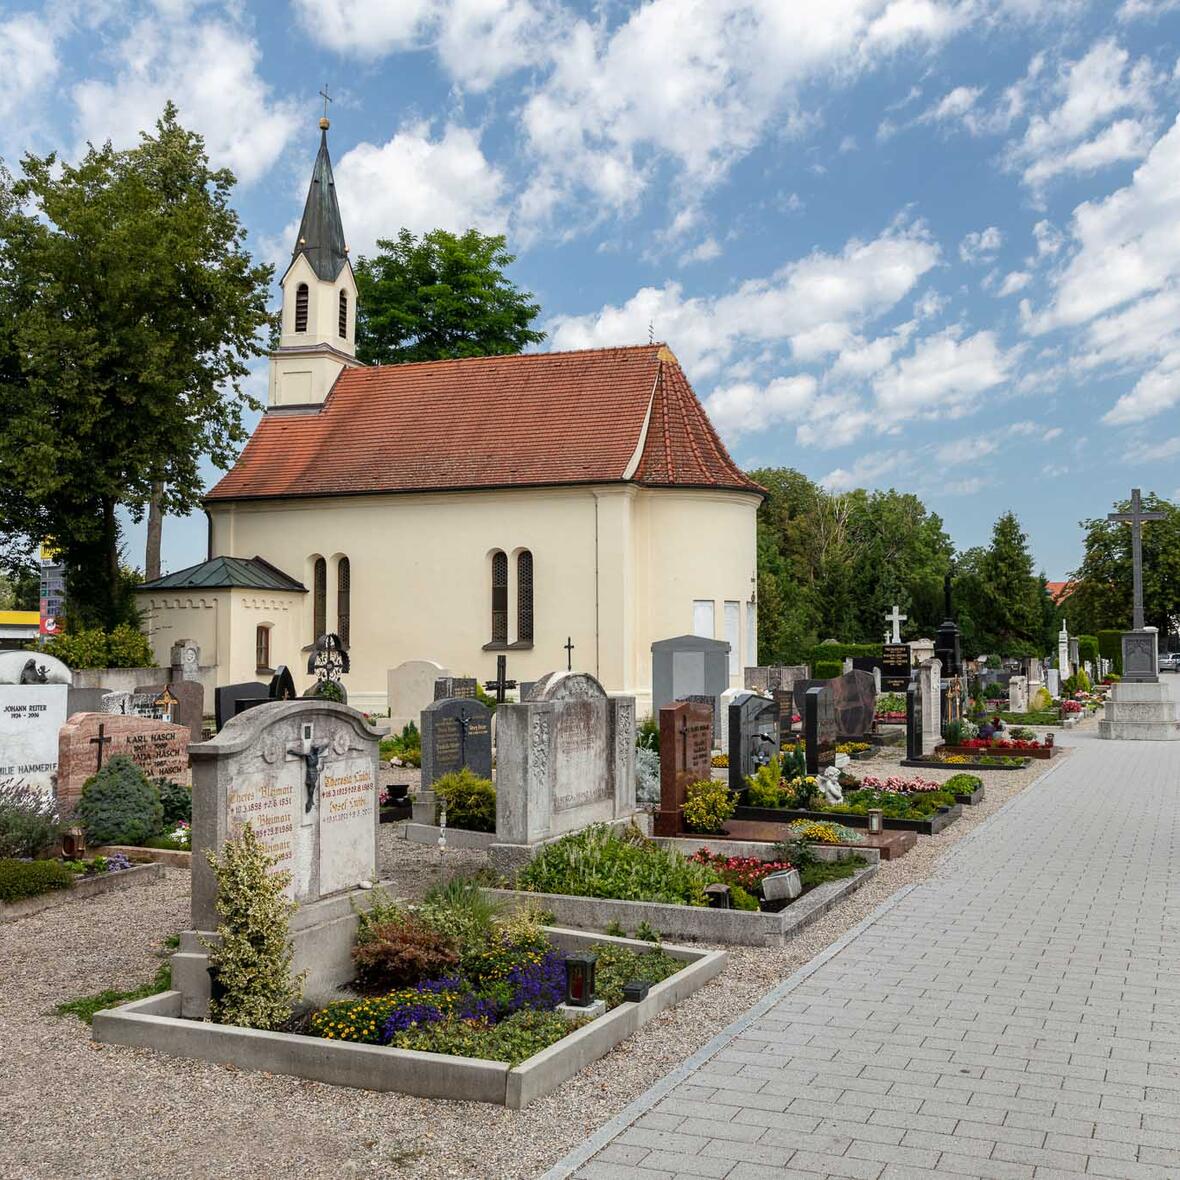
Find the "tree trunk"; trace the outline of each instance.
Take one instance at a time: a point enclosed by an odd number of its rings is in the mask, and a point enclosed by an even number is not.
[[[103,529],[103,541],[107,566],[106,575],[107,584],[103,593],[104,605],[105,625],[107,629],[111,629],[121,621],[120,614],[121,601],[119,567],[118,524],[115,513],[116,503],[112,498],[103,498],[102,503]]]
[[[153,483],[148,508],[145,559],[145,580],[149,582],[159,578],[161,574],[161,562],[160,558],[162,535],[162,518],[161,503],[164,484],[158,481]]]

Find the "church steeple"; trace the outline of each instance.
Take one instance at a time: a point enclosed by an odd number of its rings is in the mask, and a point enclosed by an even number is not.
[[[327,142],[328,118],[320,119],[321,140],[290,265],[281,281],[283,293],[279,350],[272,353],[268,403],[271,407],[316,405],[324,401],[341,370],[359,364],[355,357],[356,285],[346,245]]]
[[[292,257],[305,254],[318,278],[328,282],[334,282],[347,260],[347,251],[333,176],[327,141],[328,118],[320,119],[321,140]]]

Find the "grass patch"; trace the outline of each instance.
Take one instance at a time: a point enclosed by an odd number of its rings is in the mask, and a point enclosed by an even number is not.
[[[171,964],[166,961],[160,964],[152,981],[127,992],[110,989],[92,995],[80,997],[60,1004],[54,1009],[54,1014],[61,1016],[76,1016],[89,1026],[96,1012],[146,997],[171,989]],[[166,945],[172,940],[166,940]]]
[[[1002,712],[999,715],[1004,722],[1017,725],[1038,726],[1058,726],[1061,722],[1060,716],[1056,710],[1048,710],[1022,713]]]
[[[803,867],[800,871],[801,881],[805,889],[810,889],[827,882],[851,877],[860,869],[866,866],[867,862],[863,857],[854,856],[835,862],[817,861]]]

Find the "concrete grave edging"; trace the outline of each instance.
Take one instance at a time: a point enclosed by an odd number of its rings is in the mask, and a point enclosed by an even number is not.
[[[606,1054],[644,1024],[711,981],[727,965],[727,953],[666,945],[662,950],[687,964],[675,975],[653,987],[641,1003],[625,1003],[513,1068],[504,1063],[229,1026],[181,1018],[181,993],[172,990],[94,1014],[91,1039],[248,1069],[279,1073],[354,1088],[397,1092],[419,1097],[479,1101],[520,1109],[555,1089],[589,1063]],[[651,950],[651,943],[553,927],[544,927],[561,949],[568,951],[606,942],[639,950]]]
[[[18,920],[72,901],[83,900],[108,893],[125,890],[135,885],[161,880],[164,875],[164,864],[148,863],[90,878],[80,878],[71,888],[51,890],[36,896],[7,903],[0,903],[0,924]]]

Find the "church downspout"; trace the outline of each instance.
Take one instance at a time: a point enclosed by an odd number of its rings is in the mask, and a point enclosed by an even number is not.
[[[595,676],[601,681],[599,642],[600,579],[599,564],[599,500],[598,493],[594,492],[594,538],[595,568],[595,627],[594,631],[595,643]]]

